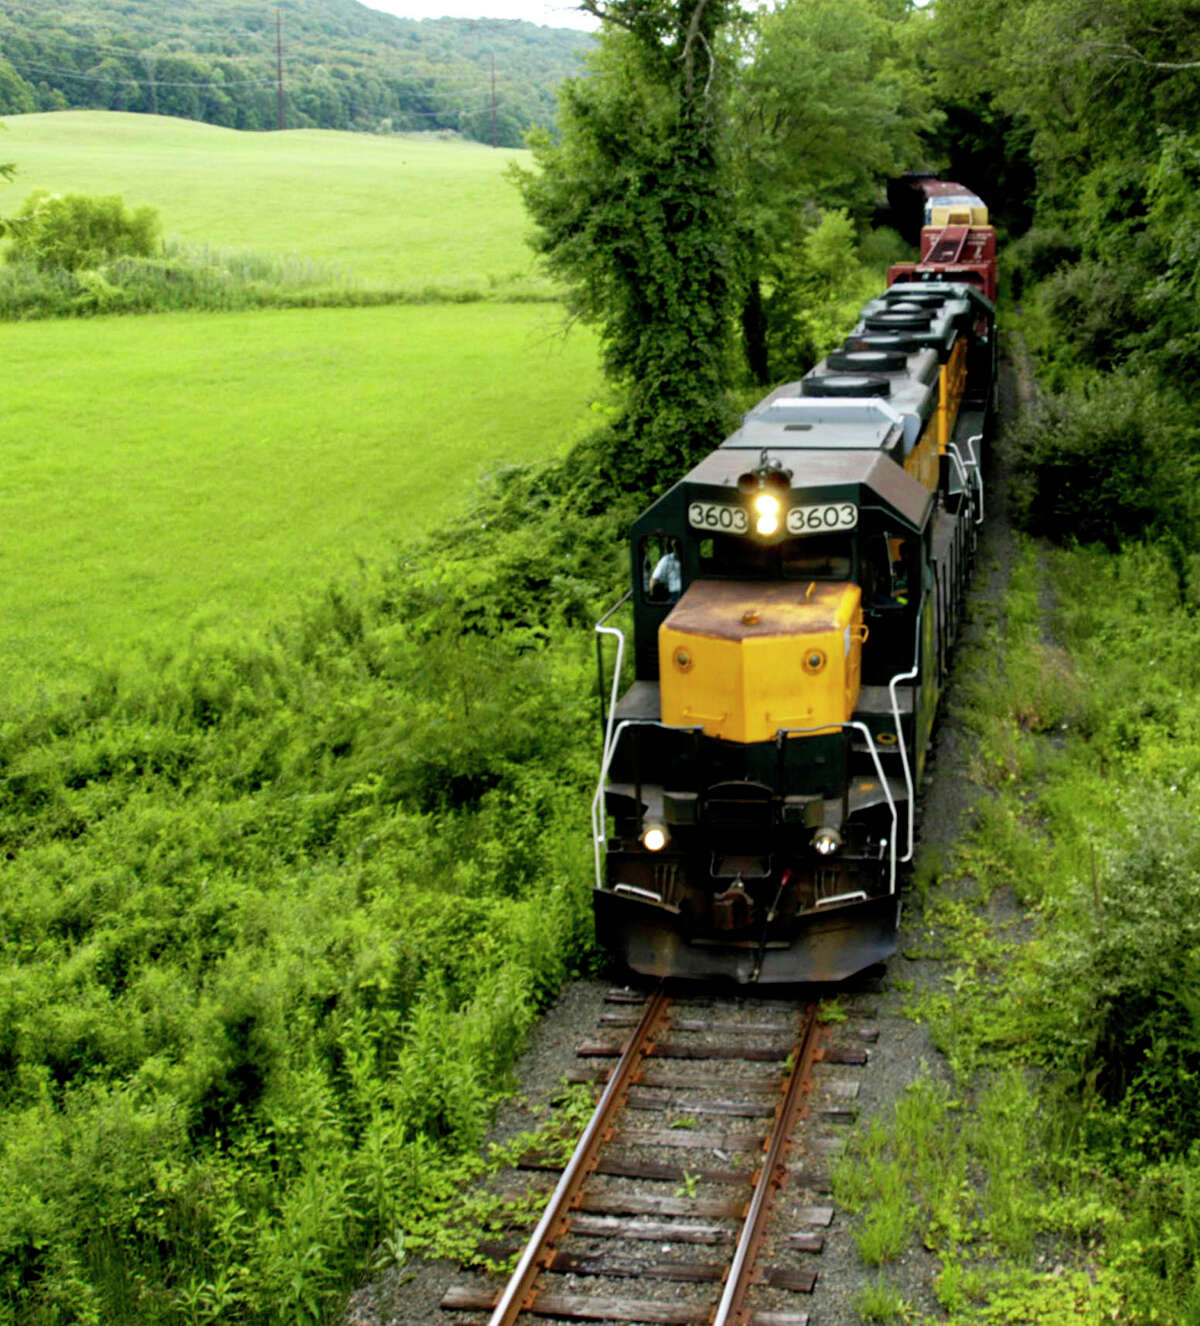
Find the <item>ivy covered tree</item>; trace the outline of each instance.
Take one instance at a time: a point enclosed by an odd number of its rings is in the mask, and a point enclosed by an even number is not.
[[[738,245],[742,282],[741,319],[746,359],[753,378],[763,384],[805,369],[820,352],[800,331],[811,273],[809,238],[825,211],[843,211],[861,223],[871,216],[888,176],[922,165],[928,152],[921,134],[931,132],[941,119],[917,68],[905,25],[921,18],[891,0],[795,0],[760,15],[740,68],[733,99],[734,164],[738,206]]]
[[[716,444],[729,424],[728,391],[732,375],[732,332],[737,297],[732,181],[728,149],[729,74],[735,52],[729,33],[740,12],[735,0],[585,0],[582,7],[603,21],[604,33],[589,76],[567,81],[560,92],[558,141],[543,133],[531,139],[537,171],[517,169],[514,176],[537,228],[533,241],[553,272],[568,283],[571,311],[600,328],[606,373],[626,390],[625,447],[615,466],[616,477],[627,485],[655,487]]]
[[[710,447],[726,425],[725,392],[731,382],[767,383],[804,370],[821,351],[810,314],[813,304],[828,304],[843,275],[823,269],[817,251],[836,232],[849,245],[845,276],[854,275],[853,230],[869,221],[888,175],[926,163],[926,135],[940,119],[916,58],[926,19],[903,0],[795,0],[752,18],[724,0],[584,0],[583,7],[605,21],[606,32],[587,76],[567,82],[560,95],[559,140],[543,135],[532,140],[538,171],[516,172],[536,228],[535,246],[570,287],[573,312],[600,326],[609,374],[627,390],[628,420],[645,473],[678,473],[680,461]]]

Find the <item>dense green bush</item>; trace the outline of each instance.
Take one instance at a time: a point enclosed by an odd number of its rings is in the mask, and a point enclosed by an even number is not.
[[[590,519],[590,448],[559,463],[505,474],[466,520],[354,582],[333,587],[262,637],[201,636],[181,653],[97,676],[85,696],[0,716],[0,1185],[0,1317],[55,1322],[313,1322],[326,1317],[376,1244],[446,1220],[465,1156],[472,1155],[535,1010],[589,955],[587,794],[597,773],[594,666],[583,627],[620,582],[615,515]]]
[[[1020,298],[1026,287],[1045,279],[1061,268],[1079,261],[1081,247],[1078,238],[1060,226],[1034,226],[1008,247],[1005,256],[1005,275],[1014,298]]]
[[[862,237],[858,246],[858,261],[864,266],[885,269],[892,264],[913,260],[913,247],[905,241],[898,231],[887,226],[878,226],[866,232]]]
[[[1136,1175],[1126,1224],[1112,1259],[1126,1292],[1126,1318],[1132,1321],[1193,1323],[1200,1320],[1200,1146],[1194,1146],[1186,1158],[1155,1165]]]
[[[1037,293],[1051,321],[1057,356],[1072,355],[1090,367],[1109,369],[1125,360],[1145,328],[1142,301],[1143,290],[1139,272],[1127,266],[1115,268],[1105,264],[1085,261],[1060,268],[1045,280]]]
[[[1192,394],[1200,383],[1200,284],[1200,135],[1162,132],[1159,141],[1159,159],[1150,173],[1147,189],[1150,206],[1147,220],[1146,247],[1158,261],[1148,271],[1146,302],[1149,324],[1142,353],[1161,370],[1165,380]]]
[[[1094,895],[1086,897],[1087,917],[1074,925],[1060,924],[1058,942],[1047,956],[1042,988],[1054,998],[1054,1014],[1043,1029],[1056,1049],[1052,1057],[1107,1108],[1092,1121],[1094,1139],[1145,1155],[1179,1155],[1200,1139],[1200,895],[1200,818],[1190,796],[1144,784],[1127,789],[1119,831],[1099,864]]]
[[[1126,540],[1166,534],[1189,546],[1195,539],[1194,466],[1190,443],[1191,432],[1158,382],[1148,374],[1124,373],[1095,379],[1083,391],[1043,395],[1016,427],[1014,453],[1014,507],[1018,520],[1030,531],[1058,541],[1097,542],[1115,550]]]
[[[866,269],[856,242],[854,225],[846,209],[821,210],[813,224],[779,262],[779,280],[762,297],[767,318],[766,344],[771,371],[777,380],[796,379],[840,342],[844,330],[864,301],[879,292],[882,272]],[[874,245],[875,253],[886,254],[889,246],[883,234]]]
[[[15,214],[4,221],[4,232],[10,242],[6,257],[11,262],[31,262],[41,271],[62,270],[72,272],[95,268],[120,257],[149,257],[154,251],[161,231],[157,210],[146,205],[129,212],[120,196],[56,195],[40,189],[30,194]]]

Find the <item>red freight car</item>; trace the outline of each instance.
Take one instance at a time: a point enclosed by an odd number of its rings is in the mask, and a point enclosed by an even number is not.
[[[889,286],[898,281],[954,281],[975,285],[992,302],[996,296],[996,233],[988,223],[987,207],[975,194],[957,183],[923,178],[914,182],[913,187],[924,199],[919,261],[892,265],[887,276]]]

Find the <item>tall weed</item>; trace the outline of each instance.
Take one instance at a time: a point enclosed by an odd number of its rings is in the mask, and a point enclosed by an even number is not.
[[[617,546],[613,524],[576,519],[570,463],[508,478],[481,502],[477,521],[313,601],[299,619],[253,637],[203,632],[184,651],[101,674],[87,691],[0,718],[0,949],[0,1185],[9,1197],[0,1216],[0,1314],[62,1321],[315,1321],[324,1319],[379,1240],[401,1241],[451,1199],[538,1007],[589,955],[585,790],[594,776],[593,666],[576,639],[579,624],[611,593]],[[544,510],[545,529],[535,528],[530,497]]]
[[[976,739],[980,791],[976,826],[939,873],[943,882],[960,872],[1013,889],[989,917],[931,885],[926,913],[956,964],[944,991],[926,994],[919,1007],[948,1051],[964,1096],[958,1135],[977,1177],[960,1198],[952,1165],[935,1174],[927,1235],[943,1253],[938,1297],[954,1321],[1101,1319],[1184,1321],[1198,1319],[1195,1249],[1200,1061],[1200,1001],[1196,1001],[1200,862],[1197,676],[1200,641],[1188,601],[1188,564],[1171,544],[1129,545],[1114,555],[1099,547],[1041,551],[1048,582],[1040,594],[1028,593],[1033,550],[1024,548],[992,636],[1001,647],[960,655],[960,705]],[[1053,1276],[1029,1271],[1029,1257],[1049,1245],[1061,1265]],[[1047,683],[1039,680],[1050,634],[1059,664]],[[1001,945],[999,932],[1007,910],[1021,942]],[[897,1128],[893,1149],[923,1130],[911,1121]],[[913,1176],[909,1186],[923,1194],[927,1180]]]
[[[83,268],[43,267],[29,260],[17,260],[0,267],[0,321],[179,311],[235,312],[263,308],[348,308],[400,304],[501,302],[546,303],[559,301],[561,290],[519,275],[509,282],[451,285],[363,283],[341,268],[297,254],[272,254],[172,241],[158,255],[116,257]]]

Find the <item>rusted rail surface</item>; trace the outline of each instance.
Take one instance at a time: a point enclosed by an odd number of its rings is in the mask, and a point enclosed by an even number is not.
[[[592,1170],[607,1129],[624,1102],[624,1095],[642,1061],[653,1034],[668,1005],[667,997],[661,987],[650,999],[618,1065],[606,1085],[596,1109],[548,1204],[545,1212],[489,1320],[489,1326],[512,1326],[521,1312],[530,1306],[534,1282],[553,1256],[553,1240],[565,1226],[567,1213],[578,1198],[584,1181]]]
[[[810,1163],[830,1140],[815,1136],[810,1123],[841,1122],[853,1116],[857,1082],[825,1078],[821,1108],[812,1109],[815,1063],[864,1063],[867,1053],[842,1031],[835,1040],[818,1021],[816,1005],[784,1007],[784,1021],[741,1020],[741,1011],[713,1002],[716,1017],[697,1017],[659,991],[644,1006],[602,1016],[602,1029],[630,1029],[628,1040],[592,1040],[578,1051],[585,1065],[615,1059],[615,1066],[577,1069],[571,1077],[604,1085],[600,1101],[506,1287],[499,1295],[484,1288],[450,1289],[441,1307],[489,1313],[488,1326],[512,1326],[520,1320],[613,1321],[669,1326],[805,1326],[809,1315],[792,1307],[794,1294],[812,1292],[817,1276],[804,1254],[820,1253],[833,1208],[806,1204],[829,1187]],[[792,1185],[767,1237],[773,1207],[785,1183]],[[535,1156],[522,1165],[542,1167]]]
[[[742,1320],[742,1309],[761,1248],[772,1197],[785,1180],[787,1148],[811,1083],[812,1068],[818,1048],[820,1026],[815,1005],[807,1010],[791,1073],[785,1084],[783,1096],[767,1146],[755,1189],[722,1296],[711,1326],[725,1326]]]

